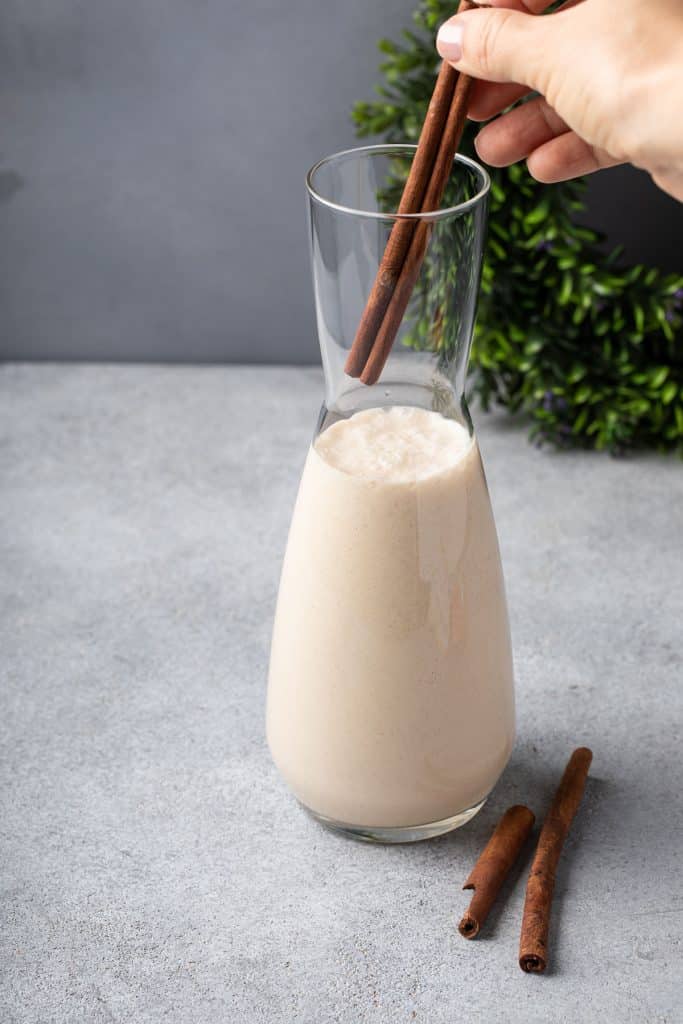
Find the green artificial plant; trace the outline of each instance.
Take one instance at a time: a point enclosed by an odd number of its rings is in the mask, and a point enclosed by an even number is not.
[[[472,353],[471,387],[486,409],[496,403],[531,416],[533,438],[562,447],[591,447],[617,453],[640,446],[683,453],[683,276],[640,265],[624,267],[619,248],[605,255],[603,236],[574,220],[584,209],[582,180],[547,186],[534,181],[523,164],[504,169],[489,169],[492,178],[488,243],[483,271],[479,312]],[[438,59],[433,43],[436,29],[453,11],[453,0],[421,0],[413,18],[419,32],[404,30],[402,43],[381,40],[383,84],[378,86],[379,100],[357,103],[352,114],[360,136],[381,135],[390,143],[417,139],[437,73]],[[473,155],[474,126],[469,125],[461,149]]]

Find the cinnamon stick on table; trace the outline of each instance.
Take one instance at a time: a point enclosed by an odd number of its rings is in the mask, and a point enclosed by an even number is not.
[[[526,972],[542,972],[546,969],[549,925],[556,870],[563,845],[573,819],[579,807],[593,753],[587,748],[578,748],[573,753],[567,765],[552,804],[542,827],[527,886],[520,940],[519,959],[520,968]]]
[[[424,220],[399,220],[394,224],[376,277],[345,365],[345,372],[367,384],[375,383],[387,358],[419,272],[429,238],[429,226]],[[399,215],[432,211],[439,208],[465,124],[470,78],[461,75],[444,62],[441,67],[398,210]],[[459,11],[466,11],[476,5],[469,0],[461,0]]]
[[[484,923],[505,879],[510,871],[531,831],[535,818],[533,813],[524,805],[516,805],[508,809],[501,819],[463,886],[464,889],[474,889],[475,893],[468,909],[459,924],[460,935],[468,939],[475,938]]]

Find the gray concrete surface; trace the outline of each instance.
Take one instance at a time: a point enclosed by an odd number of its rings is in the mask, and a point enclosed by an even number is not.
[[[380,57],[375,44],[382,35],[399,38],[418,0],[134,0],[0,0],[0,359],[70,359],[202,362],[312,362],[317,360],[307,247],[304,175],[309,166],[326,154],[354,145],[351,104],[372,97]],[[683,206],[658,191],[645,173],[622,167],[590,178],[588,221],[627,246],[628,258],[682,270]]]
[[[317,370],[7,366],[0,370],[1,732],[2,750],[0,985],[2,1022],[122,1022],[444,1024],[462,1020],[510,1024],[682,1021],[681,944],[683,913],[681,734],[681,523],[683,468],[675,459],[543,454],[528,445],[521,428],[500,417],[477,417],[501,539],[511,610],[518,685],[519,737],[510,766],[482,814],[458,834],[411,847],[381,848],[354,843],[324,831],[297,808],[269,762],[262,729],[266,666],[278,572],[298,477],[322,392]],[[505,894],[481,940],[467,944],[454,927],[469,897],[459,889],[500,812],[512,802],[525,801],[541,816],[571,747],[582,742],[595,749],[593,773],[560,869],[552,935],[552,968],[545,977],[523,975],[515,963],[526,865]]]

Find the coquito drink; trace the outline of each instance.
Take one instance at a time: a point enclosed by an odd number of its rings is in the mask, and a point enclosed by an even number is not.
[[[318,436],[308,454],[291,527],[283,569],[272,643],[267,720],[268,741],[276,764],[298,799],[313,811],[336,822],[369,827],[405,827],[441,821],[479,804],[494,786],[510,755],[514,736],[512,665],[505,595],[495,528],[477,443],[461,424],[420,408],[399,406],[367,410],[335,423]]]

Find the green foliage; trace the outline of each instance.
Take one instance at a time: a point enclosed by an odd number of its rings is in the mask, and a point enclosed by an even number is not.
[[[623,267],[618,249],[606,256],[601,234],[574,221],[584,209],[581,180],[546,187],[533,180],[523,164],[500,170],[493,168],[488,243],[482,278],[482,292],[472,354],[472,388],[487,409],[494,402],[533,418],[533,438],[562,447],[591,447],[617,453],[636,446],[683,452],[683,277],[643,266]],[[404,31],[401,44],[384,39],[379,45],[384,57],[378,101],[357,103],[353,115],[359,136],[380,135],[390,142],[417,140],[439,62],[432,42],[438,25],[453,13],[453,0],[421,0],[413,17],[418,31]],[[474,126],[468,126],[462,150],[473,155]]]

